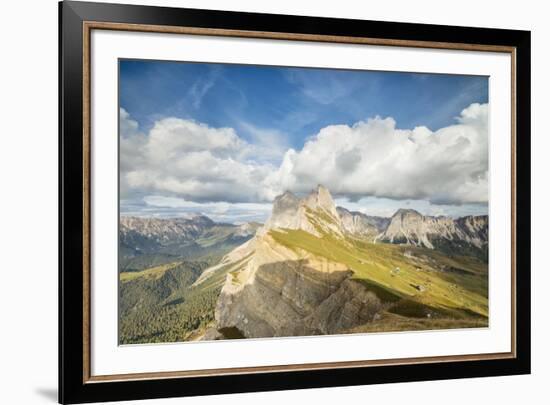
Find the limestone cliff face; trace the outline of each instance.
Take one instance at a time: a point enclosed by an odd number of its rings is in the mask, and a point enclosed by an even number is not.
[[[331,259],[322,258],[313,254],[317,249],[301,250],[292,241],[302,238],[312,243],[312,235],[318,237],[319,246],[330,249],[330,240],[349,245],[354,238],[377,235],[377,240],[393,243],[403,243],[430,248],[470,248],[483,249],[487,247],[488,225],[487,217],[466,217],[455,220],[447,217],[428,217],[412,210],[400,210],[390,219],[372,217],[336,208],[329,191],[320,186],[304,198],[299,198],[288,191],[275,199],[271,216],[254,237],[225,256],[219,264],[205,271],[196,282],[197,286],[208,280],[225,280],[215,308],[215,325],[208,335],[218,338],[293,336],[344,333],[373,319],[382,309],[382,303],[374,292],[352,278],[353,270],[338,262],[337,255],[322,255]],[[304,231],[311,234],[304,238]]]
[[[226,338],[247,337],[252,338],[282,336],[296,336],[339,333],[372,320],[381,308],[381,302],[374,293],[369,291],[361,284],[351,279],[353,272],[341,263],[320,258],[310,253],[282,245],[271,236],[270,232],[287,232],[291,230],[300,230],[319,237],[326,233],[337,238],[344,238],[345,231],[342,227],[340,218],[329,191],[321,186],[302,199],[288,192],[276,198],[271,217],[250,241],[228,254],[218,265],[206,270],[195,284],[200,285],[218,272],[229,268],[215,309],[216,336]],[[215,334],[212,330],[208,336]]]
[[[488,216],[469,216],[456,219],[448,217],[438,217],[424,216],[416,211],[408,209],[400,209],[393,216],[386,230],[377,237],[378,241],[407,244],[429,248],[455,249],[462,249],[468,246],[477,249],[486,250],[488,241]]]
[[[337,207],[337,211],[339,215],[343,229],[350,235],[361,238],[367,238],[371,239],[385,230],[390,222],[389,218],[365,215],[365,214],[358,212],[350,211],[342,207]]]
[[[273,229],[285,229],[302,230],[319,237],[323,231],[332,233],[341,237],[343,236],[340,218],[330,192],[322,186],[319,186],[304,198],[300,199],[292,193],[288,191],[275,198],[273,205],[272,214],[266,223],[263,228],[263,234]]]
[[[431,248],[434,248],[428,237],[428,233],[435,232],[437,227],[439,232],[447,233],[448,229],[452,222],[451,218],[445,218],[441,221],[436,222],[432,217],[425,217],[416,211],[408,209],[400,209],[393,215],[387,228],[377,240],[386,241],[392,243],[404,243]]]
[[[253,337],[294,336],[338,333],[367,322],[372,319],[382,306],[379,299],[360,284],[351,280],[352,272],[341,264],[318,260],[312,257],[299,259],[296,254],[277,244],[267,235],[255,240],[257,251],[252,260],[238,273],[228,275],[217,304],[215,314],[217,329],[225,338],[240,337]]]
[[[308,195],[304,201],[304,205],[305,205],[312,210],[322,210],[335,219],[339,219],[339,215],[329,190],[324,187],[320,185],[316,189]]]

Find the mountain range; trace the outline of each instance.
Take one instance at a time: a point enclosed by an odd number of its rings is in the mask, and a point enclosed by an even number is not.
[[[178,259],[194,260],[201,259],[209,261],[215,261],[232,249],[250,239],[261,225],[253,222],[237,225],[215,222],[203,215],[198,215],[190,218],[147,218],[127,216],[121,216],[119,226],[120,264],[120,270],[130,271],[143,269],[152,266],[173,262]]]
[[[249,239],[259,230],[280,229],[301,229],[319,237],[321,231],[331,232],[341,237],[345,235],[377,242],[409,245],[442,250],[449,254],[468,252],[482,258],[487,258],[488,238],[488,216],[467,216],[456,219],[444,216],[425,216],[412,209],[399,209],[391,218],[371,216],[355,211],[350,211],[342,207],[336,207],[329,192],[325,187],[319,186],[316,191],[301,199],[288,191],[274,199],[272,214],[264,226],[254,222],[237,225],[215,222],[203,215],[197,215],[190,218],[149,218],[122,216],[120,220],[120,246],[124,257],[134,257],[150,254],[169,254],[187,257],[202,253],[209,248],[235,247]],[[315,219],[314,212],[324,217]]]
[[[484,325],[487,315],[487,264],[477,256],[461,256],[465,246],[481,249],[487,245],[487,217],[469,217],[458,219],[426,217],[412,210],[401,210],[389,219],[368,216],[336,207],[328,189],[320,186],[304,198],[299,198],[288,191],[275,199],[271,216],[252,238],[226,255],[218,264],[205,270],[192,286],[196,289],[208,285],[220,285],[221,290],[215,309],[215,320],[200,338],[204,339],[286,336],[344,333],[356,330],[419,328],[457,327]],[[451,256],[438,251],[439,245],[449,250],[454,245],[460,251]]]
[[[488,325],[488,216],[470,216],[459,218],[425,216],[413,210],[400,209],[390,218],[371,216],[336,206],[328,189],[320,186],[302,198],[288,191],[274,199],[271,215],[265,224],[249,223],[238,225],[217,223],[204,216],[166,219],[156,218],[121,217],[119,230],[120,246],[120,343],[135,343],[351,333],[384,331],[484,327]]]
[[[469,253],[487,260],[488,256],[488,216],[468,216],[455,219],[443,216],[425,216],[414,210],[408,209],[399,209],[392,217],[387,227],[382,233],[375,237],[375,241],[412,245],[441,250],[449,254],[460,254]]]
[[[371,216],[355,211],[350,211],[342,207],[337,207],[336,209],[340,218],[342,228],[346,230],[350,234],[360,238],[365,238],[369,239],[375,237],[386,229],[391,220],[390,218],[375,216]]]
[[[274,199],[272,214],[262,229],[264,233],[271,229],[300,229],[319,237],[324,232],[329,232],[340,237],[349,236],[373,241],[416,246],[442,250],[449,254],[460,254],[465,252],[487,259],[488,235],[488,216],[467,216],[456,219],[444,216],[425,216],[412,209],[400,209],[390,218],[371,216],[358,212],[350,211],[342,207],[336,207],[329,191],[321,185],[317,189],[302,199],[288,191]]]

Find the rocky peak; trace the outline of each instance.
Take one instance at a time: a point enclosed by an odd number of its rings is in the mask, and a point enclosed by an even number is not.
[[[242,237],[250,236],[254,235],[257,231],[262,225],[260,223],[254,222],[247,222],[238,226],[238,230],[235,234]]]
[[[286,192],[276,197],[273,203],[272,213],[275,215],[288,212],[291,213],[295,212],[298,208],[300,203],[300,199],[291,192],[285,191]]]
[[[405,229],[405,232],[410,231],[417,233],[419,233],[420,229],[424,227],[424,222],[427,217],[425,217],[417,211],[412,209],[399,209],[392,217],[387,229],[386,228],[386,233],[392,234],[401,232]]]
[[[201,214],[196,214],[198,215],[195,215],[189,219],[183,219],[183,222],[190,223],[195,224],[193,225],[203,226],[207,227],[215,225],[215,223],[213,220],[206,216]]]
[[[392,217],[393,218],[400,218],[402,219],[408,217],[415,218],[423,217],[423,215],[417,211],[413,209],[405,209],[401,208],[396,211]]]
[[[324,229],[324,231],[342,235],[340,219],[330,192],[324,187],[320,185],[302,200],[292,193],[288,191],[275,198],[271,216],[263,228],[263,232],[273,229],[300,229],[320,237],[320,228]]]
[[[376,240],[393,243],[421,246],[432,249],[437,248],[450,250],[453,254],[466,248],[477,250],[481,257],[485,257],[488,243],[488,216],[469,216],[456,219],[444,216],[425,216],[412,209],[399,209],[392,217],[388,226],[384,232],[377,236]]]
[[[339,216],[331,194],[328,189],[321,185],[318,185],[316,189],[314,190],[305,198],[304,203],[307,207],[313,210],[321,209],[325,211],[338,220]]]
[[[385,230],[390,222],[390,218],[371,216],[355,211],[350,211],[342,207],[336,207],[337,211],[341,220],[341,223],[346,232],[354,236],[359,237],[371,238],[379,234]]]

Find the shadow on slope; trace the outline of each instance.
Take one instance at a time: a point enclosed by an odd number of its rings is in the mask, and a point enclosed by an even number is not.
[[[231,274],[222,291],[216,307],[217,328],[224,336],[226,331],[236,331],[244,337],[251,338],[332,334],[372,320],[376,314],[382,307],[381,302],[374,292],[352,279],[353,272],[342,265],[326,261],[287,260],[260,265],[251,280],[239,278],[239,274]]]

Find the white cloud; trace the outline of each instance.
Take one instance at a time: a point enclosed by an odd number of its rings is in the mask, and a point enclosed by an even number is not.
[[[486,203],[488,198],[488,105],[472,104],[457,117],[457,123],[434,132],[423,126],[410,130],[397,129],[394,119],[377,117],[351,126],[343,125],[327,126],[307,141],[301,150],[276,151],[283,156],[279,167],[273,166],[273,152],[279,147],[270,131],[263,143],[254,138],[254,144],[246,142],[231,128],[214,128],[189,120],[167,118],[158,120],[147,135],[141,134],[137,124],[121,109],[121,186],[123,193],[132,191],[150,195],[161,195],[182,198],[186,201],[206,202],[245,203],[268,202],[284,191],[306,192],[322,183],[337,196],[355,200],[368,196],[397,199],[427,200],[435,204],[453,204]],[[265,136],[267,132],[249,127],[256,137]]]
[[[207,208],[219,213],[225,213],[233,209],[246,210],[265,211],[270,212],[272,207],[270,203],[236,203],[218,202],[198,203],[186,200],[182,198],[161,196],[157,195],[150,195],[152,196],[147,196],[143,199],[146,204],[150,206],[173,208],[199,208],[203,209]]]
[[[124,108],[120,108],[120,131],[122,136],[126,138],[137,134],[139,125],[137,121],[131,119],[130,115]]]
[[[130,191],[126,175],[128,171],[135,167],[143,166],[147,164],[145,157],[142,155],[141,150],[147,139],[145,135],[139,131],[139,127],[138,122],[132,119],[125,109],[120,108],[120,118],[119,122],[120,128],[120,140],[119,149],[120,157],[119,161],[120,169],[120,189],[121,197],[124,198]]]
[[[376,117],[365,122],[359,122],[352,126],[338,125],[325,127],[305,144],[301,151],[287,150],[280,169],[276,173],[272,173],[266,183],[278,193],[286,189],[304,192],[320,183],[329,188],[333,194],[356,199],[366,196],[372,196],[399,199],[424,199],[441,204],[486,203],[488,199],[488,156],[487,105],[473,104],[462,111],[457,124],[433,132],[425,127],[418,127],[412,130],[400,130],[393,119]]]
[[[132,190],[142,193],[160,192],[198,201],[230,201],[234,202],[266,200],[263,188],[258,186],[275,168],[270,164],[259,161],[262,152],[238,137],[233,128],[214,128],[189,120],[174,118],[165,118],[157,121],[146,137],[135,131],[130,117],[121,109],[121,186],[123,197]]]

